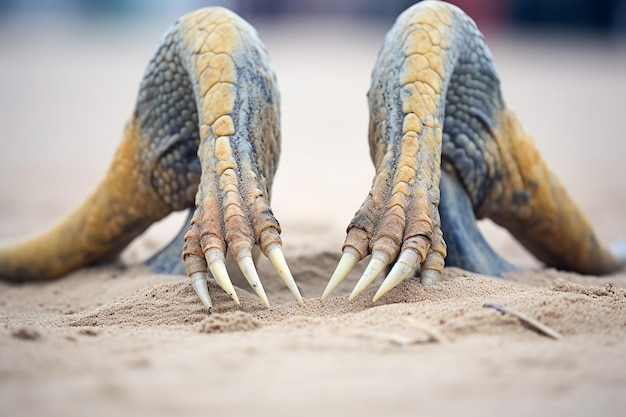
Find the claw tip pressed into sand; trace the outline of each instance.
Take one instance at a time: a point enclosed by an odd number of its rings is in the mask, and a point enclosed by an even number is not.
[[[321,297],[321,300],[324,301],[348,275],[359,261],[359,257],[354,253],[352,251],[346,250],[343,254]]]
[[[251,256],[242,256],[237,262],[244,276],[255,292],[267,308],[270,308],[270,304],[256,270],[253,260]]]
[[[412,273],[414,269],[408,265],[400,261],[395,264],[390,272],[381,285],[379,289],[373,298],[373,302],[377,301],[380,298],[403,281]]]
[[[290,291],[294,296],[300,305],[304,305],[303,300],[296,283],[290,271],[287,263],[283,253],[280,247],[276,246],[267,253],[267,256],[273,266],[279,275]]]
[[[205,272],[196,272],[191,274],[190,278],[192,287],[198,296],[203,305],[209,309],[213,308],[212,307],[212,302],[208,292],[207,275]]]
[[[362,276],[357,283],[355,287],[350,295],[349,300],[352,300],[360,294],[364,290],[375,280],[385,267],[387,264],[377,257],[376,258],[374,254]]]
[[[440,273],[437,271],[428,269],[421,272],[421,283],[425,286],[431,286],[440,281],[442,277]]]
[[[220,260],[211,263],[209,266],[210,271],[214,278],[223,290],[228,294],[229,294],[236,304],[240,306],[240,302],[234,288],[229,276],[224,262]]]

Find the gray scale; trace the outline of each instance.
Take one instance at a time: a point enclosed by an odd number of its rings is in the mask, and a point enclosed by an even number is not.
[[[490,59],[490,53],[481,36],[476,36],[459,58],[450,79],[446,95],[442,150],[442,157],[451,161],[458,172],[461,181],[467,190],[475,212],[491,190],[493,183],[499,180],[502,174],[498,172],[493,164],[496,157],[487,162],[484,157],[487,153],[487,144],[490,140],[493,145],[492,130],[497,128],[497,113],[503,107],[499,80]]]
[[[197,107],[192,85],[176,50],[178,44],[175,24],[166,35],[149,64],[140,88],[137,105],[136,117],[140,124],[143,140],[147,146],[142,146],[142,159],[150,162],[152,184],[165,202],[175,210],[180,210],[193,206],[195,196],[200,179],[201,168],[197,155],[199,144],[199,133]]]

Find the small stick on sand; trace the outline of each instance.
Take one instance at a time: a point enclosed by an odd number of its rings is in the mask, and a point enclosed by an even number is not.
[[[561,340],[562,336],[558,332],[534,319],[518,311],[493,302],[488,302],[483,305],[484,308],[492,308],[502,313],[503,314],[507,313],[516,317],[521,321],[526,324],[532,327],[542,333],[557,340]]]

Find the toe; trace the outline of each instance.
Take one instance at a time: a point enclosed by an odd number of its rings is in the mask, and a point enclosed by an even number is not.
[[[287,287],[297,300],[299,304],[303,305],[303,300],[293,276],[290,271],[280,245],[276,245],[268,250],[267,256],[273,266]]]
[[[200,300],[205,307],[210,310],[212,307],[212,302],[208,290],[207,278],[207,274],[203,272],[196,272],[190,275],[191,284],[194,290],[198,296]]]
[[[342,256],[322,295],[321,299],[324,300],[338,287],[341,282],[343,282],[348,275],[353,269],[361,258],[357,251],[353,247],[347,246],[345,248]]]
[[[389,263],[385,255],[379,252],[374,252],[371,259],[363,274],[357,283],[349,297],[350,301],[356,297],[372,283],[380,274],[383,270]]]
[[[373,299],[374,302],[380,298],[407,278],[412,275],[420,263],[421,257],[417,252],[411,249],[405,249],[400,255],[397,261],[379,288]]]
[[[248,252],[243,254],[239,254],[239,258],[237,259],[237,263],[243,274],[246,279],[254,291],[259,297],[265,306],[269,308],[270,304],[263,287],[257,272],[250,252]]]
[[[240,306],[240,302],[226,268],[224,257],[219,251],[212,250],[206,253],[207,259],[212,259],[208,266],[212,275],[218,284],[226,293],[230,295],[234,302]]]

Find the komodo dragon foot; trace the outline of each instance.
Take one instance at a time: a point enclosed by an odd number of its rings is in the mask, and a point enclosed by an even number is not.
[[[590,274],[608,273],[619,268],[624,262],[604,247],[597,239],[587,219],[543,161],[530,138],[504,103],[491,54],[474,22],[457,7],[438,1],[423,1],[406,10],[387,34],[374,69],[369,93],[370,121],[369,137],[370,151],[376,170],[371,191],[349,225],[341,259],[322,296],[326,298],[344,279],[358,261],[371,254],[371,260],[350,296],[355,298],[389,265],[394,264],[375,296],[374,301],[420,269],[422,284],[432,284],[441,278],[447,251],[446,263],[480,273],[498,276],[514,268],[492,250],[477,229],[474,219],[487,217],[508,229],[526,248],[547,265]]]
[[[325,299],[361,258],[371,254],[373,258],[351,296],[365,289],[387,266],[395,263],[374,299],[378,298],[420,268],[423,284],[436,282],[442,274],[447,242],[448,264],[495,276],[513,268],[492,250],[477,230],[474,218],[489,217],[510,230],[534,254],[549,265],[587,273],[607,273],[623,264],[598,242],[588,222],[541,159],[531,141],[502,100],[490,54],[473,22],[459,9],[442,2],[425,1],[405,11],[388,34],[374,71],[370,94],[370,150],[377,170],[370,194],[350,224],[342,258],[323,295]],[[208,308],[211,304],[206,282],[209,270],[223,289],[239,302],[224,263],[227,249],[265,305],[269,305],[254,265],[252,249],[259,246],[300,303],[301,297],[281,251],[280,228],[269,206],[269,192],[280,152],[279,99],[275,78],[263,46],[248,23],[223,8],[208,8],[183,16],[165,35],[144,75],[135,111],[105,179],[85,203],[57,227],[37,238],[0,250],[0,279],[29,280],[58,277],[82,266],[115,255],[151,224],[173,211],[195,207],[188,231],[148,263],[158,270],[174,270],[171,254],[182,250],[185,268],[199,297]]]
[[[152,223],[173,211],[197,206],[184,240],[183,259],[194,288],[205,305],[211,307],[206,281],[208,270],[224,290],[239,303],[225,266],[227,248],[264,304],[269,304],[253,262],[252,251],[256,245],[266,255],[298,301],[302,300],[281,250],[280,227],[269,206],[269,191],[276,169],[280,152],[279,99],[275,76],[264,48],[253,28],[232,12],[221,8],[207,8],[185,15],[169,29],[147,67],[140,89],[134,115],[127,125],[124,136],[105,179],[87,201],[63,222],[43,236],[0,250],[0,279],[27,280],[54,278],[94,261],[116,254]]]

